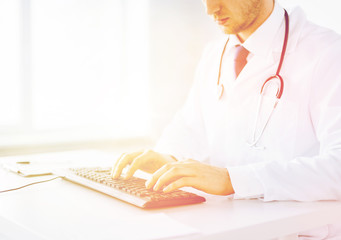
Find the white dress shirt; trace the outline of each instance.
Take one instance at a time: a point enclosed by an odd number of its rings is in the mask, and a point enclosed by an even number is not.
[[[293,9],[289,17],[290,25],[288,45],[281,73],[284,80],[284,89],[282,97],[259,142],[260,148],[253,148],[248,145],[252,138],[261,88],[265,80],[276,73],[281,53],[285,31],[284,10],[277,2],[271,16],[242,44],[250,53],[247,59],[247,63],[237,79],[234,78],[233,61],[235,46],[239,41],[233,36],[227,36],[230,38],[223,59],[221,80],[225,88],[222,98],[218,100],[217,83],[220,59],[226,39],[211,43],[205,50],[198,66],[194,83],[188,98],[184,106],[165,130],[155,149],[157,151],[170,154],[180,158],[190,158],[208,162],[213,165],[224,167],[228,169],[235,193],[233,198],[260,198],[264,201],[285,200],[310,201],[325,200],[341,200],[341,68],[339,63],[341,58],[341,37],[332,31],[310,23],[300,8]],[[260,123],[264,122],[273,105],[273,91],[269,91],[261,108]]]

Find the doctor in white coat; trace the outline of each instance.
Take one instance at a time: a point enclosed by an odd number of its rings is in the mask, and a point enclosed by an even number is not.
[[[307,20],[302,10],[298,8],[290,12],[286,22],[285,11],[275,0],[203,0],[208,14],[214,18],[226,34],[226,38],[212,43],[205,49],[197,70],[194,84],[184,106],[165,130],[156,147],[152,150],[123,154],[114,165],[112,174],[114,178],[121,176],[123,168],[128,167],[126,178],[131,177],[138,168],[154,174],[145,185],[156,190],[171,191],[180,187],[189,186],[211,194],[224,195],[233,195],[234,199],[258,198],[264,201],[283,200],[311,201],[326,200],[341,200],[341,37],[332,31],[313,24]],[[327,226],[311,233],[311,238],[301,239],[341,239],[337,232],[339,228],[332,226]],[[240,72],[236,71],[236,57],[242,45],[246,64]],[[266,82],[272,76],[279,75]]]

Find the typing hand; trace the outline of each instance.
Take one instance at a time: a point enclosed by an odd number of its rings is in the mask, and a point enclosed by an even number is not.
[[[179,162],[169,163],[165,165],[153,174],[151,178],[146,182],[146,187],[150,189],[153,188],[154,191],[162,190],[162,188],[164,192],[169,192],[185,186],[192,187],[210,194],[221,195],[228,195],[234,193],[234,192],[227,169],[213,166],[196,161],[192,160],[188,160]]]
[[[169,155],[163,154],[149,150],[144,151],[129,153],[125,153],[121,155],[114,165],[112,169],[112,178],[118,178],[122,174],[122,170],[126,167],[129,167],[126,174],[125,179],[127,179],[133,176],[135,172],[139,169],[149,173],[153,173],[164,165],[168,163],[177,162],[174,158]]]

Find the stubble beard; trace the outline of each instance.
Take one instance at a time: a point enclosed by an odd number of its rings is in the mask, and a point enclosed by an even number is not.
[[[228,26],[222,26],[222,31],[226,34],[233,34],[235,35],[245,30],[251,26],[256,20],[258,15],[259,15],[262,4],[260,0],[252,0],[252,3],[249,3],[251,4],[246,6],[242,9],[241,14],[246,17],[239,23],[232,23]]]

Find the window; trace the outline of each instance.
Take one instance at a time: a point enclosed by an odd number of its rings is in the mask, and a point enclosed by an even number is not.
[[[138,137],[146,135],[149,126],[147,101],[148,91],[148,46],[147,42],[148,34],[147,1],[138,0],[4,0],[0,2],[0,29],[4,37],[0,38],[0,63],[2,67],[0,74],[0,111],[2,116],[0,120],[1,142],[8,142],[10,137],[13,143],[28,135],[28,141],[32,141],[31,135],[46,136],[53,141],[53,136],[67,140],[86,140],[100,138]]]
[[[0,75],[0,107],[1,111],[0,126],[0,131],[4,132],[12,130],[21,124],[23,115],[22,108],[22,103],[23,103],[21,82],[22,72],[22,59],[21,55],[22,49],[22,43],[21,38],[22,34],[21,30],[20,13],[20,6],[19,1],[11,1],[0,1],[0,27],[2,35],[0,39],[0,64],[1,68]]]

